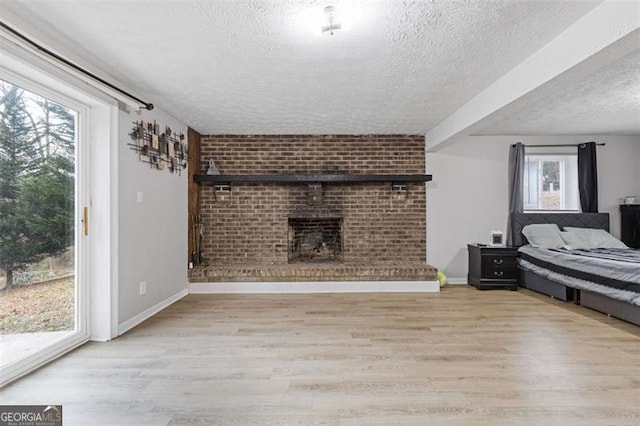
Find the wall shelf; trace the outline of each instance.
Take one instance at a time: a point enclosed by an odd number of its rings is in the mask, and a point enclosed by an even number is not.
[[[412,174],[408,175],[366,174],[265,174],[263,175],[193,175],[193,181],[203,185],[216,185],[236,183],[332,183],[338,184],[343,183],[393,183],[426,182],[432,180],[432,175],[428,175]]]

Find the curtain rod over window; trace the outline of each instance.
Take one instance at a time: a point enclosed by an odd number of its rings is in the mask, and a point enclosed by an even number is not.
[[[4,22],[0,21],[0,28],[5,31],[0,31],[0,35],[6,39],[24,49],[31,50],[41,58],[54,65],[66,72],[73,75],[95,88],[121,101],[126,104],[149,110],[153,109],[154,105],[139,98],[92,73],[50,50],[42,46],[16,30]]]
[[[583,145],[588,142],[583,142],[585,143],[571,144],[557,144],[537,145],[523,145],[526,147],[530,147],[534,148],[541,147],[577,147],[581,145]],[[605,143],[596,143],[596,146],[604,146],[607,144]],[[515,147],[515,144],[511,145]]]

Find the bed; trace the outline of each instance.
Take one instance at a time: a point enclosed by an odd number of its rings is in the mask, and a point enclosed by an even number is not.
[[[529,246],[521,231],[528,224],[556,223],[561,229],[568,226],[572,227],[601,229],[609,231],[609,215],[605,213],[513,213],[511,217],[511,231],[514,236],[514,244],[519,247],[518,266],[520,273],[520,286],[561,300],[574,302],[635,324],[640,325],[640,250],[601,250],[577,251],[537,249]]]

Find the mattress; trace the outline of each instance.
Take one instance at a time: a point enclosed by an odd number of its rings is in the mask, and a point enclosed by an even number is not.
[[[546,278],[574,288],[589,290],[606,295],[615,299],[629,302],[640,306],[640,250],[603,249],[585,250],[545,249],[537,248],[526,245],[519,249],[518,264],[520,268],[531,271]]]

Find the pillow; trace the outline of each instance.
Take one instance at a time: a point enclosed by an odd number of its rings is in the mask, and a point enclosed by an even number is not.
[[[601,229],[600,229],[569,227],[564,227],[564,230],[570,232],[575,233],[591,247],[588,248],[606,248],[629,249],[626,245],[614,237],[606,231]]]
[[[560,232],[561,236],[566,243],[564,248],[568,250],[574,250],[589,249],[593,248],[589,242],[589,240],[582,238],[580,234],[575,232]]]
[[[522,233],[527,239],[530,245],[534,247],[547,248],[551,249],[554,248],[563,248],[566,244],[560,234],[560,230],[556,224],[532,224],[524,227]]]

